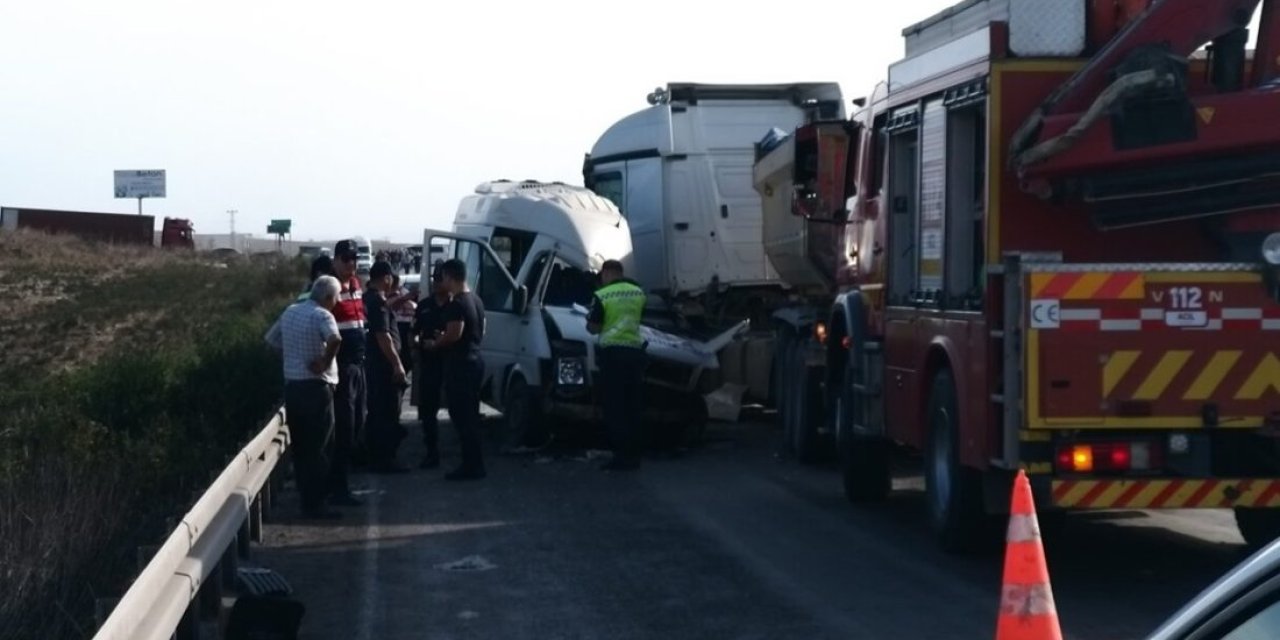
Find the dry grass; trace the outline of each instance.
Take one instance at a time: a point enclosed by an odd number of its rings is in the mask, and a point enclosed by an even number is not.
[[[190,498],[268,414],[279,397],[279,365],[260,342],[268,322],[290,300],[304,276],[297,263],[267,260],[223,264],[196,253],[113,247],[30,233],[0,233],[0,293],[8,302],[0,334],[0,548],[0,639],[90,637],[94,597],[120,596],[136,571],[135,547],[159,542],[165,534],[164,518],[182,514]]]

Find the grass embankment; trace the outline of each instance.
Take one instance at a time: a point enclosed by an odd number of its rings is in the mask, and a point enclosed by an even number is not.
[[[241,260],[225,265],[200,254],[90,244],[70,238],[0,233],[0,298],[5,300],[0,336],[0,638],[74,638],[91,636],[94,598],[121,596],[137,571],[136,546],[160,543],[167,534],[166,519],[181,515],[217,469],[260,427],[280,397],[279,363],[261,342],[266,327],[296,292],[304,274],[298,263],[279,260]]]

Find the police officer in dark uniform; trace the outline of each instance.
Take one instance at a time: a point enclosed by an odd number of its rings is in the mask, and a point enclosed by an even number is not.
[[[399,420],[400,408],[406,383],[406,373],[400,355],[400,339],[395,313],[388,301],[388,295],[395,295],[394,270],[390,262],[380,261],[373,264],[370,270],[370,288],[363,297],[367,321],[367,338],[365,367],[368,403],[367,426],[367,438],[372,470],[377,473],[401,473],[409,470],[396,461],[396,452],[405,434]]]
[[[413,377],[418,399],[417,404],[426,452],[420,464],[421,469],[434,469],[440,466],[438,416],[441,403],[444,380],[443,353],[432,353],[420,347]],[[452,301],[452,295],[444,284],[441,272],[438,268],[430,275],[430,295],[422,298],[415,312],[413,331],[417,345],[421,346],[433,340],[445,331],[444,308]]]
[[[625,277],[623,266],[618,260],[608,260],[602,266],[600,273],[603,286],[594,295],[588,319],[588,331],[598,336],[597,360],[600,370],[604,417],[614,450],[614,458],[601,468],[610,472],[639,469],[641,449],[643,445],[643,375],[646,364],[645,344],[639,328],[646,296],[637,283]]]

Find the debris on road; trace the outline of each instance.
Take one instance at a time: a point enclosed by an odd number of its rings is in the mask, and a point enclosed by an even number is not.
[[[452,562],[436,565],[436,568],[444,571],[455,572],[474,572],[485,571],[497,568],[496,566],[483,557],[478,555],[472,555]]]

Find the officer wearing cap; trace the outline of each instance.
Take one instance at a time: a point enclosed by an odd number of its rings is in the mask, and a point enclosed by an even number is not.
[[[365,367],[368,403],[367,438],[372,470],[378,473],[396,473],[408,471],[396,459],[396,452],[405,434],[399,420],[400,408],[406,383],[406,374],[400,355],[400,338],[394,311],[388,301],[388,296],[395,294],[394,269],[388,261],[378,261],[372,265],[369,275],[369,289],[363,297],[367,322],[367,339]]]
[[[607,260],[602,266],[600,274],[603,287],[596,291],[588,318],[588,331],[598,336],[597,360],[600,371],[604,417],[614,449],[614,458],[601,468],[611,471],[635,470],[639,467],[642,442],[643,376],[646,362],[645,345],[640,330],[640,321],[646,298],[644,291],[632,280],[625,278],[623,266],[618,260]]]
[[[349,473],[356,444],[363,438],[366,406],[366,383],[363,365],[365,357],[365,324],[366,318],[360,282],[356,274],[357,262],[357,244],[351,240],[343,240],[336,243],[333,254],[335,275],[341,286],[337,304],[332,311],[340,333],[342,342],[337,358],[339,379],[334,395],[335,427],[331,468],[330,502],[339,505],[356,506],[362,503],[350,493]]]

